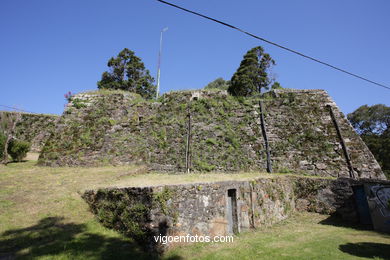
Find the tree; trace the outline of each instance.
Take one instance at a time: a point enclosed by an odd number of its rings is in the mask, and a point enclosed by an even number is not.
[[[229,88],[230,82],[231,81],[226,81],[222,78],[220,77],[211,82],[203,88],[206,89],[214,89],[227,90]]]
[[[283,89],[283,88],[279,82],[275,81],[272,85],[271,88],[272,90],[279,89]]]
[[[1,138],[6,140],[2,140],[3,145],[0,149],[2,149],[2,158],[0,158],[0,163],[5,164],[9,163],[8,162],[8,146],[10,142],[14,136],[15,132],[15,129],[17,124],[21,118],[21,113],[16,112],[12,113],[2,113],[0,116],[0,131],[3,136],[5,136]]]
[[[385,174],[390,178],[390,107],[380,104],[370,106],[364,105],[360,107],[352,113],[347,116],[352,125],[371,151],[381,166]]]
[[[385,105],[381,104],[377,104],[372,106],[364,105],[360,107],[352,113],[348,114],[348,118],[353,126],[357,131],[361,135],[368,135],[375,134],[380,135],[384,133],[385,131],[389,129],[390,125],[390,108]]]
[[[156,94],[156,87],[153,85],[154,79],[146,68],[140,58],[136,56],[134,52],[126,48],[120,52],[116,58],[112,57],[108,62],[109,71],[104,72],[102,75],[102,79],[99,81],[97,83],[99,89],[117,89],[124,90],[137,93],[143,97],[149,99],[154,98]]]
[[[271,58],[269,54],[264,53],[264,49],[260,46],[256,46],[258,47],[253,48],[246,53],[243,58],[238,69],[234,74],[231,80],[231,83],[228,89],[229,93],[235,96],[250,96],[261,92],[262,89],[268,89],[268,88],[272,81],[269,76],[269,72],[272,65],[275,65],[275,61]]]
[[[11,139],[8,146],[8,152],[9,154],[15,162],[21,162],[26,156],[31,147],[31,144],[28,142],[20,140],[15,139]]]

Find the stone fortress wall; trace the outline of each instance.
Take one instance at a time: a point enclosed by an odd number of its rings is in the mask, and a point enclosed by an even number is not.
[[[147,164],[151,169],[167,171],[186,171],[188,167],[192,171],[265,171],[267,160],[264,135],[261,130],[259,98],[236,98],[229,95],[224,91],[200,91],[169,92],[157,101],[145,101],[136,94],[117,91],[100,91],[76,95],[60,119],[53,134],[48,140],[40,156],[39,164],[54,166],[77,165],[126,164],[136,163]],[[324,90],[296,90],[284,89],[271,91],[262,96],[265,124],[270,150],[270,158],[274,172],[290,172],[321,176],[348,177],[352,174],[356,177],[384,179],[385,177],[374,157],[332,100]]]
[[[21,140],[31,143],[31,152],[40,152],[53,130],[54,130],[56,122],[59,118],[59,116],[55,115],[41,114],[25,113],[4,111],[0,111],[0,119],[8,114],[12,115],[17,113],[21,113],[21,118],[17,123],[15,129],[16,130],[15,137]]]

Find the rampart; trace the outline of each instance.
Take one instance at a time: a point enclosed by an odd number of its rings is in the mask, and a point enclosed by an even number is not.
[[[60,119],[55,131],[46,144],[39,159],[42,165],[60,166],[67,165],[73,166],[84,165],[144,163],[157,170],[183,171],[265,171],[267,167],[267,158],[264,135],[261,129],[259,102],[262,101],[264,108],[265,127],[269,142],[271,164],[275,172],[290,172],[322,176],[371,178],[384,179],[385,177],[374,157],[332,100],[324,90],[277,90],[266,93],[262,97],[244,98],[235,98],[222,91],[200,91],[173,92],[166,94],[156,102],[146,101],[135,94],[117,91],[100,91],[76,95]]]
[[[15,130],[16,130],[15,137],[21,140],[27,141],[31,143],[31,151],[35,152],[39,152],[43,147],[46,141],[49,137],[55,127],[56,122],[60,116],[54,115],[41,114],[25,113],[21,113],[20,120],[17,122]],[[0,120],[6,114],[15,114],[20,112],[0,111]]]

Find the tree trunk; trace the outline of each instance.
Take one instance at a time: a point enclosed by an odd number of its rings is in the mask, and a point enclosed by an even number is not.
[[[6,165],[8,162],[8,144],[9,142],[12,138],[13,137],[9,134],[7,134],[7,138],[5,144],[4,143],[3,157],[1,163]]]
[[[5,132],[5,133],[7,137],[4,147],[3,156],[1,163],[6,165],[9,161],[8,160],[8,145],[12,138],[13,138],[17,122],[21,119],[21,115],[20,113],[16,113],[14,120],[12,117],[8,118],[9,121],[7,123],[8,128]]]

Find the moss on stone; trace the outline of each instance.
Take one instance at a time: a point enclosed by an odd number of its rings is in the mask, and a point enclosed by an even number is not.
[[[174,191],[168,188],[169,187],[164,187],[162,191],[158,192],[155,192],[153,195],[153,199],[154,201],[161,210],[163,214],[168,215],[168,214],[173,212],[173,210],[172,208],[168,206],[168,201],[172,199],[174,195]]]

